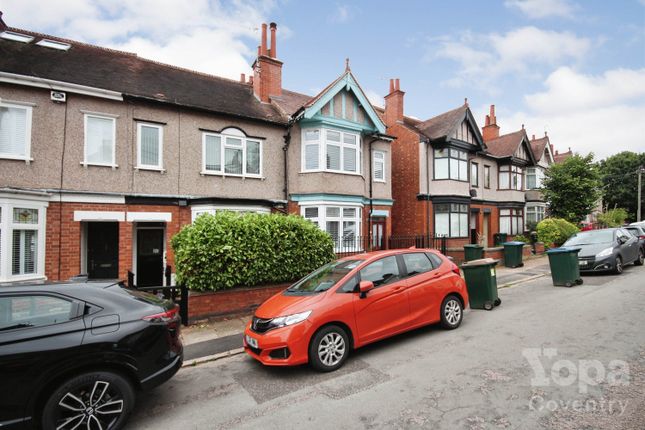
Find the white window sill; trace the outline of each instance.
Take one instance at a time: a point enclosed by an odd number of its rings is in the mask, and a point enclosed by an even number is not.
[[[135,166],[135,170],[154,171],[162,173],[164,173],[167,171],[164,168],[156,166],[152,166],[138,165],[140,166]]]
[[[7,278],[0,278],[0,285],[3,283],[8,283],[26,281],[30,281],[47,280],[46,276],[39,274],[27,274],[23,275],[12,275]]]
[[[234,174],[217,172],[207,171],[202,171],[201,170],[200,175],[205,176],[214,176],[229,177],[247,179],[254,179],[265,180],[266,178],[261,175],[252,175]]]
[[[100,163],[80,162],[81,165],[86,168],[90,166],[99,167],[106,167],[114,169],[118,168],[119,166],[115,164]]]
[[[386,181],[384,180],[377,179],[373,179],[373,182],[380,183],[386,183]]]
[[[33,158],[25,156],[9,154],[0,154],[0,159],[6,159],[10,160],[23,161],[27,163],[29,163],[34,160],[33,159]]]
[[[318,169],[316,170],[302,170],[298,173],[304,174],[315,173],[330,173],[347,175],[356,176],[362,176],[362,174],[358,172],[349,172],[336,170]]]

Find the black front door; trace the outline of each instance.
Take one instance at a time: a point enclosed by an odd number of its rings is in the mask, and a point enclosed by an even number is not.
[[[145,228],[137,230],[137,263],[136,284],[139,287],[152,286],[161,286],[163,278],[163,264],[164,228]]]
[[[87,257],[88,277],[91,279],[118,279],[119,226],[117,222],[90,222],[87,226]]]

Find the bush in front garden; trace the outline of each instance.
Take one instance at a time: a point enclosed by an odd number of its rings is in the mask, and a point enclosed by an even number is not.
[[[240,214],[222,211],[215,215],[205,214],[198,217],[192,225],[188,225],[172,238],[171,244],[175,255],[177,283],[184,283],[189,289],[201,291],[211,291],[242,286],[252,286],[260,284],[286,282],[298,279],[335,258],[331,237],[312,223],[299,216],[274,214]]]
[[[568,238],[579,231],[578,227],[571,223],[563,219],[555,218],[546,218],[538,223],[536,229],[538,236],[538,241],[543,242],[546,247],[550,247],[554,244],[557,246],[561,246]]]

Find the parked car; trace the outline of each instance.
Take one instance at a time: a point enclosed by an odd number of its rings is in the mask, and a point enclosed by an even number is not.
[[[425,249],[408,249],[391,251],[380,251],[347,257],[325,265],[305,277],[284,291],[273,296],[260,306],[246,328],[243,344],[247,353],[265,365],[284,366],[308,363],[318,371],[334,371],[342,366],[351,350],[390,336],[422,326],[438,322],[446,329],[455,329],[461,324],[468,297],[465,283],[456,265],[435,250]]]
[[[641,227],[645,229],[645,221],[641,221],[637,222],[634,222],[628,225],[631,226],[637,226]]]
[[[0,287],[0,378],[2,385],[0,392],[0,428],[87,429],[121,429],[134,407],[137,392],[163,383],[174,375],[182,365],[183,356],[178,311],[174,304],[151,295],[122,287],[118,284],[92,283],[62,284]]]
[[[641,247],[641,251],[645,254],[645,225],[641,226],[637,225],[630,225],[625,227],[625,229],[639,239],[639,242]]]
[[[578,247],[582,250],[578,253],[580,272],[613,271],[618,274],[622,273],[624,265],[628,264],[643,265],[645,256],[639,244],[639,240],[623,228],[607,228],[576,233],[565,242],[563,246]]]

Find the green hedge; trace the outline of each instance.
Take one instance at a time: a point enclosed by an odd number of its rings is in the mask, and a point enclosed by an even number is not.
[[[563,219],[555,218],[546,218],[538,223],[536,229],[538,236],[538,241],[543,242],[547,248],[553,244],[560,246],[572,235],[579,231],[578,227],[571,223]]]
[[[177,281],[186,284],[191,290],[208,291],[269,283],[288,282],[298,279],[315,269],[335,258],[331,237],[313,224],[299,216],[274,214],[246,214],[242,215],[231,212],[219,212],[215,215],[205,214],[198,217],[192,225],[188,225],[172,238],[171,244],[175,254],[175,260]]]

